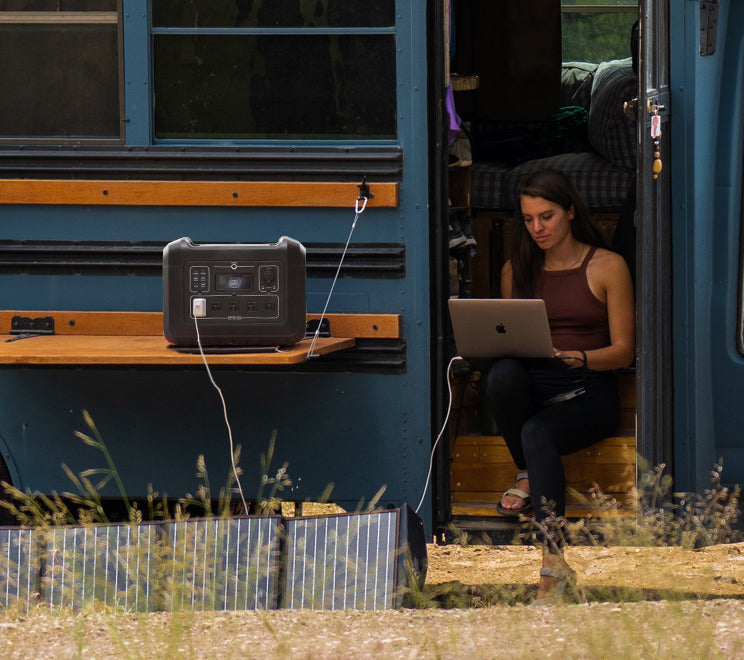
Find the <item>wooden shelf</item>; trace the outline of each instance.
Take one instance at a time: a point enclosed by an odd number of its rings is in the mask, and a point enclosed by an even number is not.
[[[0,332],[9,333],[0,335],[0,365],[195,365],[204,363],[199,353],[183,353],[169,347],[163,335],[163,314],[158,312],[24,311],[1,310],[0,315]],[[401,316],[393,314],[330,314],[325,316],[329,321],[332,337],[318,337],[311,358],[353,347],[358,339],[399,339],[401,335]],[[293,346],[275,348],[267,346],[265,351],[242,353],[209,353],[207,358],[210,365],[297,365],[307,360],[312,340],[306,339]],[[50,317],[54,318],[54,334],[45,334],[21,339],[10,333],[12,319],[17,316],[33,319]],[[318,319],[319,314],[308,314],[308,320]]]
[[[450,78],[453,91],[473,91],[478,89],[479,85],[479,75],[470,75],[452,74]]]
[[[0,365],[168,365],[175,366],[204,364],[200,354],[182,353],[170,348],[163,336],[143,335],[136,336],[122,335],[43,335],[7,342],[13,335],[1,335],[0,340]],[[304,340],[293,346],[281,347],[277,350],[267,346],[266,352],[206,354],[209,365],[291,365],[304,362],[307,358],[312,340]],[[312,355],[323,355],[351,347],[356,343],[354,338],[318,338]]]

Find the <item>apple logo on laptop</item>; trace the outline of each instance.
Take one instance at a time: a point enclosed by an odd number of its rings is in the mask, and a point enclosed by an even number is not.
[[[504,324],[503,323],[499,323],[496,327],[496,332],[500,334],[505,334],[506,332],[506,328]]]

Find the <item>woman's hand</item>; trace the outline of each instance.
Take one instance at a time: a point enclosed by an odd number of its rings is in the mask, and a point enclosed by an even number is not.
[[[586,352],[579,350],[568,350],[560,351],[554,347],[554,356],[562,360],[566,365],[574,367],[575,366],[581,366],[588,367],[587,363]]]

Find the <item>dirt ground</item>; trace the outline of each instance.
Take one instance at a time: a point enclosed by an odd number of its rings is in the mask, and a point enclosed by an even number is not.
[[[38,609],[22,616],[10,612],[0,617],[0,652],[3,658],[402,658],[639,658],[744,658],[744,544],[730,544],[690,551],[675,547],[570,547],[566,558],[579,574],[579,594],[576,603],[531,607],[540,561],[540,551],[528,546],[430,545],[426,592],[422,596],[429,608],[378,612],[252,611],[133,615],[94,610],[72,615]]]
[[[685,550],[679,547],[569,547],[566,552],[567,562],[578,572],[578,583],[587,601],[625,599],[635,593],[639,599],[652,599],[668,597],[721,597],[744,598],[744,543],[712,546],[695,550]],[[536,583],[541,561],[541,551],[531,546],[502,546],[474,545],[463,547],[454,544],[428,547],[429,566],[427,584],[442,585],[453,581],[481,588],[491,585],[523,586],[529,593]]]

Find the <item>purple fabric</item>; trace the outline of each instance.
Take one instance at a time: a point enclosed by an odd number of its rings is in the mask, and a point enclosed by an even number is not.
[[[447,86],[446,95],[446,109],[449,115],[448,138],[448,144],[452,146],[460,130],[461,120],[455,109],[455,105],[454,96],[451,83]]]

